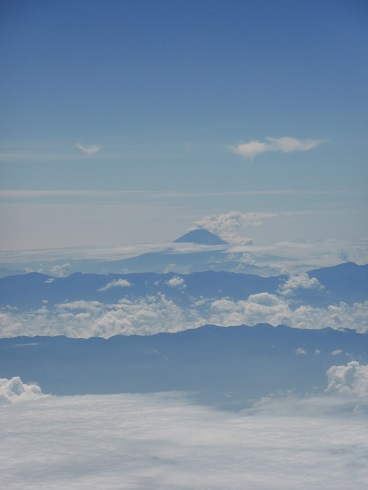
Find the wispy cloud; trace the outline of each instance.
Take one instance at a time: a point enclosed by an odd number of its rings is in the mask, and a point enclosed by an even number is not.
[[[313,149],[324,142],[322,139],[315,140],[311,139],[306,139],[302,140],[291,137],[284,137],[278,138],[270,137],[266,137],[266,141],[253,140],[249,142],[241,143],[230,147],[231,151],[245,158],[251,159],[258,155],[268,152],[277,152],[288,153],[300,151],[308,151]]]
[[[78,143],[74,146],[87,155],[92,155],[96,153],[96,152],[100,150],[100,147],[94,144],[89,146]]]
[[[205,216],[194,223],[194,229],[205,229],[219,235],[226,240],[232,242],[238,241],[240,237],[237,236],[237,232],[244,226],[257,226],[262,225],[264,220],[278,216],[281,213],[270,213],[258,212],[242,213],[238,211],[230,211],[230,212],[217,215],[211,215]]]

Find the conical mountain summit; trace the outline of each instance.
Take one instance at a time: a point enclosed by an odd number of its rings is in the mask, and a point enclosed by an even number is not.
[[[190,243],[204,245],[223,245],[228,243],[223,240],[218,236],[204,229],[196,229],[189,232],[175,240],[174,239],[174,243]]]

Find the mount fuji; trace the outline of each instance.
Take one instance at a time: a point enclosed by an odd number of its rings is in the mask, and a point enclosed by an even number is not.
[[[173,243],[189,243],[201,245],[225,245],[229,243],[225,241],[218,236],[204,229],[195,229],[176,239]]]

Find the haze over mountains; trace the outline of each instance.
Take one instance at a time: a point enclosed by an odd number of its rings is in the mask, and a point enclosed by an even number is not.
[[[217,235],[204,229],[194,229],[170,243],[160,244],[133,245],[111,249],[100,248],[39,250],[12,252],[2,252],[0,262],[0,277],[23,274],[29,272],[38,272],[56,277],[63,277],[75,272],[83,272],[104,274],[109,273],[121,274],[126,273],[149,272],[165,273],[169,272],[184,273],[212,271],[222,272],[223,271],[259,275],[267,277],[288,273],[304,272],[318,268],[337,265],[343,262],[351,261],[364,265],[366,261],[366,241],[357,241],[355,247],[342,241],[306,241],[302,243],[285,242],[265,244],[257,244],[248,239],[232,242],[226,242]]]
[[[160,273],[172,271],[185,273],[212,270],[221,271],[228,271],[272,274],[272,268],[255,266],[249,254],[248,261],[244,260],[244,253],[234,253],[228,243],[215,234],[203,229],[195,229],[174,240],[171,244],[161,247],[160,251],[146,253],[124,259],[112,260],[90,259],[82,258],[77,260],[66,258],[55,260],[33,260],[25,262],[20,261],[14,262],[9,261],[1,263],[0,275],[4,276],[17,274],[32,270],[46,273],[52,275],[65,275],[75,272],[118,273],[151,272],[156,272]]]

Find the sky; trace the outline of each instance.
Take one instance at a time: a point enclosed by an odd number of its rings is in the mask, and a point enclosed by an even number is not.
[[[3,0],[0,7],[0,60],[2,72],[0,83],[0,251],[97,246],[111,247],[134,243],[161,243],[173,240],[209,216],[231,216],[232,211],[260,217],[256,225],[245,220],[239,232],[261,244],[281,240],[360,240],[368,237],[367,90],[368,5],[365,0],[277,0],[123,1],[81,0],[50,2],[43,0]]]

